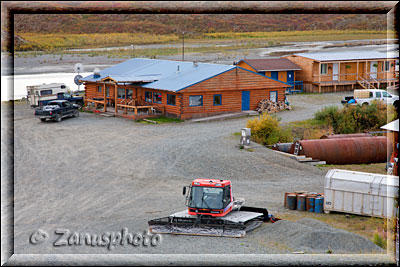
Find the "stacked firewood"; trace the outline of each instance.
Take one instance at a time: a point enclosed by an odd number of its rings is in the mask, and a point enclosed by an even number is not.
[[[284,101],[279,101],[275,102],[271,101],[268,99],[264,99],[260,101],[257,108],[256,109],[257,112],[262,113],[268,113],[268,114],[272,113],[276,113],[283,110],[291,110],[291,108],[290,106],[285,104]]]

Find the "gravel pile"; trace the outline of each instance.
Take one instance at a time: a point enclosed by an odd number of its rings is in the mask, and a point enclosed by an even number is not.
[[[283,242],[288,247],[294,251],[302,251],[306,253],[327,253],[329,249],[334,253],[383,253],[384,250],[362,236],[343,230],[332,227],[322,222],[309,218],[305,218],[294,222],[282,220],[270,225],[264,229],[264,234],[278,242]]]

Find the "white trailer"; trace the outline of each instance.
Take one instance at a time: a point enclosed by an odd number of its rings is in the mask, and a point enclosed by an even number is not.
[[[324,211],[327,213],[334,211],[362,215],[368,216],[390,218],[394,216],[396,211],[395,200],[398,196],[399,180],[398,176],[385,175],[370,173],[333,169],[328,171],[325,177],[324,188]]]
[[[30,104],[31,107],[41,106],[42,103],[48,102],[48,101],[57,99],[57,94],[60,93],[68,93],[69,88],[63,83],[52,83],[48,84],[43,84],[39,85],[27,86],[27,99],[29,100]]]

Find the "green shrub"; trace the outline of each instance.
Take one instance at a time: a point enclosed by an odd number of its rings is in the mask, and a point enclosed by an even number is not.
[[[314,116],[316,120],[321,121],[323,121],[325,124],[330,125],[334,128],[334,130],[338,127],[339,123],[342,119],[341,114],[339,111],[339,108],[336,106],[331,106],[329,107],[325,107],[320,111],[316,112]]]
[[[385,238],[382,238],[380,234],[377,232],[375,232],[373,238],[373,242],[378,246],[384,249],[386,248],[386,242]]]
[[[388,106],[382,103],[377,102],[373,102],[369,105],[363,106],[358,105],[346,106],[340,109],[337,106],[325,107],[320,111],[316,112],[314,116],[315,119],[322,122],[328,126],[332,126],[335,133],[338,134],[345,134],[379,130],[381,126],[385,125],[387,122],[392,120],[397,117],[397,113],[393,110],[394,108],[390,105]]]
[[[248,120],[246,127],[250,128],[252,135],[252,139],[259,143],[266,145],[270,145],[274,144],[278,142],[289,142],[293,140],[293,138],[289,129],[283,130],[279,125],[279,120],[275,117],[270,116],[266,112],[259,117],[252,119]]]

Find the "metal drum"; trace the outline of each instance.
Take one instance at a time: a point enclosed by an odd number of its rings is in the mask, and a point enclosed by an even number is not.
[[[309,212],[314,212],[315,202],[315,196],[310,195],[306,197],[306,210]]]
[[[297,210],[301,211],[305,211],[306,209],[306,195],[302,194],[303,195],[298,195],[297,198]]]
[[[317,197],[315,200],[315,213],[321,213],[323,212],[323,208],[324,198],[322,197]]]
[[[285,191],[284,198],[284,207],[287,208],[288,208],[288,205],[287,198],[289,194],[293,194],[294,193],[286,192]]]
[[[288,194],[287,199],[287,205],[290,210],[295,210],[296,208],[296,195],[294,194]]]

